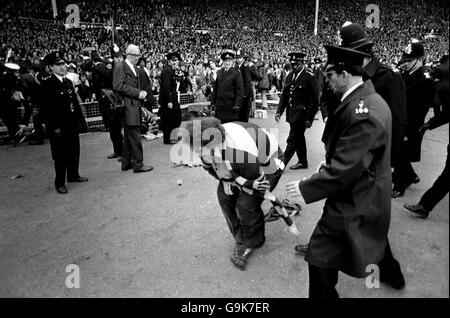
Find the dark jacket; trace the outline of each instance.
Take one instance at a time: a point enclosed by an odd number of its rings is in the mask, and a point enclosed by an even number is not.
[[[79,130],[84,121],[82,111],[79,105],[73,84],[69,79],[65,79],[63,83],[53,74],[42,83],[42,91],[47,100],[41,106],[41,110],[43,115],[44,121],[47,126],[50,133],[53,134],[55,129],[61,129],[61,134],[66,134],[79,133]]]
[[[395,72],[388,66],[380,63],[378,59],[372,57],[372,60],[368,63],[364,69],[363,79],[366,80],[370,79],[374,85],[375,91],[387,102],[392,114],[392,138],[391,161],[391,166],[394,167],[399,158],[407,126],[406,97],[406,91],[404,82],[399,72]]]
[[[252,81],[257,81],[258,79],[258,73],[257,73],[255,68],[250,66],[245,62],[239,67],[239,70],[243,79],[243,97],[246,98],[250,98],[250,100],[253,100],[253,96]]]
[[[97,101],[98,99],[99,101],[102,96],[102,94],[101,90],[105,88],[111,88],[112,82],[111,83],[112,77],[111,70],[107,68],[106,64],[102,62],[100,62],[96,65],[95,65],[92,71],[92,75],[93,91],[96,96]]]
[[[281,116],[286,109],[287,112],[286,117],[286,121],[292,124],[299,121],[305,121],[313,122],[318,109],[318,104],[319,98],[317,94],[316,83],[313,75],[305,68],[304,68],[293,83],[294,72],[290,73],[287,77],[286,82],[281,95],[278,107],[277,112]]]
[[[406,135],[408,139],[406,142],[406,147],[409,159],[412,162],[419,162],[421,157],[421,146],[423,135],[419,131],[420,127],[424,124],[425,118],[434,100],[435,88],[433,81],[430,77],[425,77],[425,68],[421,67],[412,74],[403,74],[403,78],[406,86],[407,106],[407,122],[408,122]]]
[[[342,101],[327,121],[323,139],[326,151],[326,165],[321,171],[300,182],[300,190],[306,203],[310,203],[326,199],[323,214],[312,235],[305,260],[311,264],[321,268],[336,269],[355,277],[363,277],[367,275],[366,266],[370,264],[378,264],[384,257],[390,223],[391,205],[391,175],[390,160],[391,138],[391,113],[387,104],[375,91],[371,82],[367,81]]]
[[[124,102],[125,108],[124,110],[125,114],[125,120],[124,124],[130,126],[141,126],[141,110],[142,102],[138,98],[141,90],[139,81],[137,77],[125,61],[118,63],[114,66],[113,75],[113,90],[121,96]],[[137,73],[138,68],[135,68]]]
[[[243,79],[239,71],[232,66],[227,72],[223,68],[217,72],[217,79],[214,83],[212,95],[212,105],[215,105],[215,117],[221,120],[232,121],[238,120],[239,110],[232,107],[240,108],[242,106],[243,96]]]

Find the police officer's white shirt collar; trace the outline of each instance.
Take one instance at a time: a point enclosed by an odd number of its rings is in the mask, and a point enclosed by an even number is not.
[[[135,66],[127,59],[129,58],[125,59],[125,61],[131,69],[134,75],[137,77],[137,72],[136,74]]]
[[[361,83],[358,83],[349,88],[343,95],[341,99],[341,102],[355,90],[360,86],[364,83],[363,82],[359,82]]]
[[[52,73],[61,81],[62,84],[63,82],[63,80],[65,77],[55,74],[57,73]]]

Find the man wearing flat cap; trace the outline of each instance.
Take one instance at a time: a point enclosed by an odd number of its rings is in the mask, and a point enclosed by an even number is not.
[[[79,165],[80,149],[79,130],[84,120],[81,108],[80,108],[73,84],[70,80],[66,78],[66,65],[62,52],[56,51],[47,55],[45,59],[52,72],[51,76],[44,81],[42,85],[43,95],[46,99],[46,103],[42,103],[42,111],[49,135],[50,146],[56,174],[55,183],[56,191],[61,194],[67,193],[67,189],[65,185],[66,175],[68,183],[77,182],[85,182],[89,179],[79,176]]]
[[[181,107],[178,99],[177,86],[177,77],[176,73],[178,72],[179,64],[181,60],[181,55],[177,52],[170,52],[166,55],[168,62],[168,64],[164,66],[161,72],[161,78],[159,100],[160,107],[158,115],[160,116],[163,135],[163,144],[170,144],[176,142],[176,133],[172,134],[172,131],[180,126],[181,122]],[[170,137],[172,136],[174,140]]]
[[[243,100],[244,92],[243,78],[238,70],[232,66],[235,56],[233,52],[227,50],[220,55],[223,62],[223,66],[217,73],[217,78],[214,83],[211,101],[211,104],[215,111],[215,117],[219,119],[222,124],[235,121],[239,121],[239,115]]]
[[[306,142],[304,134],[306,129],[311,127],[318,108],[319,97],[317,89],[317,84],[313,74],[303,64],[305,54],[301,52],[294,52],[289,54],[291,64],[293,71],[287,76],[285,85],[282,92],[275,118],[278,123],[282,114],[286,109],[286,120],[290,125],[290,132],[287,141],[286,149],[284,153],[284,164],[287,165],[294,154],[297,152],[298,162],[289,168],[292,169],[305,169],[308,167]]]
[[[255,67],[250,66],[248,62],[249,54],[242,50],[238,50],[236,56],[236,68],[239,70],[243,80],[243,100],[242,105],[239,112],[239,121],[244,122],[248,122],[251,107],[251,103],[253,99],[253,94],[252,81],[258,81],[258,75]]]
[[[391,166],[395,167],[399,159],[404,138],[407,123],[406,102],[406,94],[405,85],[399,72],[395,72],[390,66],[383,64],[374,56],[373,49],[374,43],[368,36],[362,26],[356,23],[347,22],[339,29],[339,34],[341,38],[340,46],[353,49],[362,52],[366,54],[363,65],[364,69],[363,80],[371,80],[377,93],[384,99],[390,108],[392,115],[392,136],[391,159]]]
[[[309,267],[309,298],[335,298],[339,297],[335,288],[338,280],[338,270],[353,277],[362,278],[368,275],[368,265],[378,264],[384,257],[390,223],[391,201],[390,195],[391,179],[390,159],[391,139],[391,113],[387,104],[375,90],[370,80],[363,82],[363,60],[365,55],[355,50],[333,46],[325,46],[328,56],[326,75],[334,92],[340,97],[340,103],[329,116],[322,139],[326,148],[325,161],[320,164],[315,174],[305,179],[288,183],[286,187],[288,195],[297,196],[302,201],[308,204],[325,199],[324,211],[311,237],[305,257]]]

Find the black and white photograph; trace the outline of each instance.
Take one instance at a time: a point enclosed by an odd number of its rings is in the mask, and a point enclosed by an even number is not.
[[[283,299],[293,306],[300,300],[431,298],[449,298],[449,1],[442,0],[199,0],[0,0],[0,298],[138,298],[164,300],[163,312],[179,314],[279,313]]]

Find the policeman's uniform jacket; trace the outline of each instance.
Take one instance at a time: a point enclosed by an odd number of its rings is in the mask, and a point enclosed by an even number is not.
[[[391,161],[391,166],[394,167],[399,159],[402,145],[406,130],[407,124],[406,97],[406,91],[404,83],[400,73],[393,70],[387,65],[381,64],[379,60],[373,57],[364,69],[363,79],[366,80],[370,79],[374,86],[375,90],[386,102],[391,110],[392,118],[392,138]]]
[[[82,111],[79,105],[73,84],[69,79],[65,78],[62,83],[57,77],[54,73],[43,82],[42,87],[45,98],[45,102],[42,103],[41,108],[46,125],[51,134],[53,133],[55,129],[60,129],[62,135],[71,134],[78,134],[84,119]]]
[[[248,98],[253,101],[253,96],[252,81],[257,81],[258,79],[258,74],[255,68],[250,66],[245,62],[238,68],[242,76],[243,80],[243,97]]]
[[[239,110],[237,109],[233,110],[233,107],[240,108],[242,105],[244,93],[243,79],[241,73],[236,68],[232,67],[227,71],[221,68],[217,73],[217,78],[213,85],[213,89],[211,102],[215,107],[215,117],[223,121],[234,121],[238,120]]]
[[[404,73],[403,77],[406,86],[407,106],[407,117],[408,125],[406,134],[408,138],[406,142],[406,146],[408,157],[411,162],[419,162],[421,157],[421,146],[423,135],[419,131],[420,127],[424,124],[426,116],[433,102],[435,93],[435,88],[432,78],[425,75],[425,68],[422,67],[411,74]]]
[[[309,263],[320,268],[336,269],[355,277],[363,277],[367,275],[366,266],[370,264],[378,264],[384,257],[390,223],[391,203],[391,174],[390,161],[391,139],[391,113],[387,104],[375,91],[370,80],[365,82],[342,101],[328,119],[322,140],[325,144],[326,152],[326,165],[320,172],[313,175],[308,179],[301,181],[299,187],[306,203],[310,203],[326,199],[323,213],[311,237],[305,260]]]
[[[286,108],[286,121],[291,124],[298,122],[307,122],[305,121],[313,122],[318,109],[318,103],[319,99],[316,86],[317,84],[313,74],[305,67],[295,79],[293,78],[297,75],[292,72],[287,76],[286,82],[281,95],[277,111],[277,114],[282,115]]]
[[[181,111],[180,104],[178,100],[177,83],[175,71],[170,65],[165,65],[161,73],[160,89],[159,100],[160,108],[158,114],[161,118],[161,123],[162,127],[166,130],[171,130],[177,127],[181,124]],[[172,103],[173,106],[171,110],[168,107],[168,103]]]

